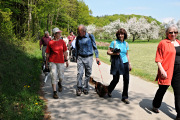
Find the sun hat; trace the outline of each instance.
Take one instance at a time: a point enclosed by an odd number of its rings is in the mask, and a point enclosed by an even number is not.
[[[58,28],[54,28],[53,31],[54,35],[56,32],[63,32]]]
[[[47,31],[45,31],[45,34],[49,34],[49,32]]]

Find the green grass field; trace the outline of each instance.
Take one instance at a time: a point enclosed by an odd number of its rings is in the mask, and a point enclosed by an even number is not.
[[[157,73],[157,64],[155,62],[155,56],[158,43],[147,43],[145,44],[141,43],[131,44],[130,42],[129,47],[130,47],[129,54],[130,59],[132,67],[133,68],[131,72],[130,73],[141,77],[147,80],[154,81]],[[108,55],[107,54],[107,50],[105,50],[99,49],[99,51],[100,59],[104,62],[108,64],[110,64],[109,60],[110,56]]]

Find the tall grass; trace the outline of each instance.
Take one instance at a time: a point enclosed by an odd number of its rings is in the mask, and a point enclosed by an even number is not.
[[[1,50],[0,57],[0,110],[0,119],[5,120],[38,120],[43,118],[43,109],[45,105],[44,104],[43,100],[40,99],[39,96],[38,92],[40,88],[40,82],[39,78],[41,66],[41,53],[38,46],[38,43],[27,42],[20,46],[16,46],[15,44],[11,43],[10,44],[7,40],[5,41],[0,40],[0,52]]]

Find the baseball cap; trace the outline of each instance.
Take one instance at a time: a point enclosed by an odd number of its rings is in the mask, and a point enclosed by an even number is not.
[[[54,28],[53,31],[53,33],[59,32],[63,32],[58,28]]]

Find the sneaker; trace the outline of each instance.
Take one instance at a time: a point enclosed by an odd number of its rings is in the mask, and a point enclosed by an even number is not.
[[[58,82],[58,88],[59,86],[58,91],[61,92],[62,91],[62,87],[61,82]]]
[[[112,97],[112,94],[108,92],[108,97]]]
[[[83,92],[86,96],[88,94],[88,90],[84,89]]]
[[[123,99],[120,101],[122,101],[126,104],[130,104],[129,100],[127,99]]]
[[[77,96],[80,96],[82,92],[82,89],[81,88],[77,88],[76,93]]]
[[[54,91],[53,97],[54,99],[58,99],[59,98],[57,94],[57,91]]]
[[[159,109],[154,107],[153,105],[152,111],[156,113],[159,113]]]

